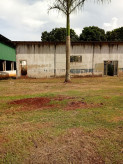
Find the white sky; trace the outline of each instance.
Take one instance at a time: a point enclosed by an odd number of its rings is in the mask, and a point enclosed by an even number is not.
[[[12,40],[25,41],[40,41],[41,39],[41,33],[44,31],[50,31],[54,28],[59,27],[65,27],[66,25],[66,20],[63,14],[52,11],[48,14],[47,10],[49,5],[53,4],[53,0],[0,0],[0,34],[1,34]],[[123,0],[111,0],[111,4],[106,2],[102,5],[101,3],[93,3],[97,1],[95,0],[87,0],[82,10],[78,12],[71,15],[71,28],[75,30],[77,34],[80,34],[83,28],[83,27],[90,26],[97,26],[106,30],[106,31],[123,26]]]

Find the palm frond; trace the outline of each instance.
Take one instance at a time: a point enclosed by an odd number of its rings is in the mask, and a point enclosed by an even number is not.
[[[79,9],[85,4],[83,3],[87,0],[75,0],[73,3],[73,0],[71,0],[71,3],[70,14],[77,9]]]
[[[59,7],[61,6],[55,5],[54,6],[50,6],[48,10],[49,11],[53,9],[55,9],[59,11],[62,11],[66,16],[66,11],[63,9]]]
[[[53,9],[57,9],[58,11],[62,11],[65,15],[67,12],[66,0],[55,0],[55,1],[52,6],[49,7],[48,11],[52,10]]]
[[[67,15],[67,14],[71,14],[73,12],[78,9],[78,10],[82,8],[84,4],[87,0],[54,0],[53,6],[51,6],[49,7],[49,11],[53,9],[57,9],[58,11],[62,11],[63,13]],[[93,0],[93,1],[98,3],[99,2],[104,3],[102,2],[108,1],[109,2],[112,0]]]

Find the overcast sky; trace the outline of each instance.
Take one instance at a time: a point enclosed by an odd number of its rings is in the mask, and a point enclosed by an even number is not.
[[[59,15],[56,11],[52,11],[48,14],[47,10],[49,5],[53,4],[53,0],[0,0],[0,34],[1,34],[14,41],[14,40],[21,41],[40,41],[41,39],[41,33],[44,31],[50,31],[54,28],[59,27],[65,27],[66,21],[66,20],[63,14],[59,13]],[[100,2],[99,4],[93,2],[97,0],[87,0],[84,6],[81,11],[78,12],[71,15],[71,28],[75,30],[77,34],[80,34],[83,28],[87,26],[97,26],[106,30],[107,31],[114,30],[112,29],[117,28],[123,26],[123,0],[111,0],[111,3],[104,3],[103,6]]]

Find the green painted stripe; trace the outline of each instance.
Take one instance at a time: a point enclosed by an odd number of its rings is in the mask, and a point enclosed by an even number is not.
[[[16,50],[15,49],[4,44],[0,43],[0,60],[5,60],[12,61],[16,61]]]

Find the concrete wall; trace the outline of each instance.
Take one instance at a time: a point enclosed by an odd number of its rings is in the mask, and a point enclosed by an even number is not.
[[[78,45],[73,45],[71,49],[71,56],[82,56],[82,62],[80,63],[75,62],[71,63],[71,74],[74,75],[81,75],[83,76],[88,75],[92,75],[93,71],[92,65],[93,55],[93,45],[89,44],[76,44]]]
[[[21,70],[20,61],[24,60],[27,61],[27,76],[29,77],[38,78],[47,77],[60,76],[64,76],[65,74],[66,61],[65,52],[65,44],[63,43],[56,44],[54,43],[31,42],[30,42],[16,42],[16,51],[17,73],[17,77],[21,77]],[[123,73],[123,42],[119,43],[115,43],[101,42],[97,43],[91,42],[83,42],[79,43],[72,43],[71,46],[71,56],[82,56],[82,62],[71,62],[71,75],[76,76],[97,75],[104,75],[104,61],[118,61],[118,75],[122,75]]]
[[[16,54],[17,72],[17,76],[20,77],[21,75],[21,70],[20,61],[23,60],[27,61],[27,73],[28,77],[33,77],[38,78],[45,77],[49,77],[54,75],[54,46],[44,45],[45,46],[39,45],[35,45],[31,44],[29,45],[21,45],[17,46],[17,51],[16,49],[17,55]]]

